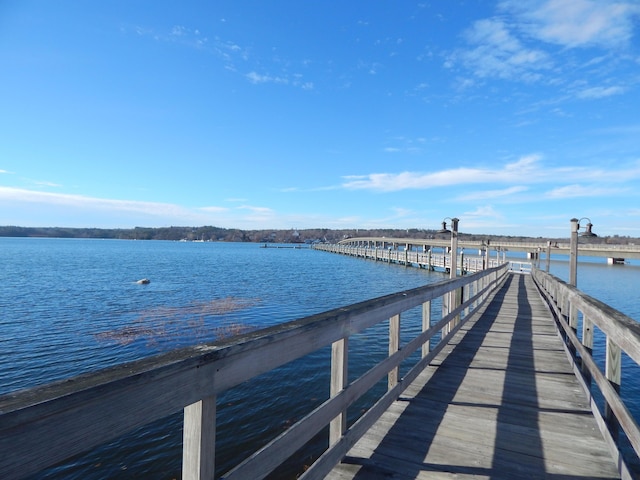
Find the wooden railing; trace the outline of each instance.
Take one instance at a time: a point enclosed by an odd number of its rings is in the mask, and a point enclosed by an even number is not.
[[[448,254],[440,254],[429,251],[425,252],[406,250],[360,247],[340,244],[316,244],[313,248],[319,250],[342,254],[361,258],[407,265],[411,264],[432,270],[436,268],[448,270],[451,264],[451,256]],[[476,272],[488,268],[495,267],[503,263],[496,258],[486,258],[475,256],[465,256],[463,252],[459,256],[457,264],[458,271],[464,273]]]
[[[640,364],[640,324],[629,317],[607,305],[583,293],[576,288],[549,274],[534,268],[532,274],[535,281],[553,313],[567,346],[567,350],[573,361],[576,373],[591,400],[591,408],[602,432],[614,451],[620,451],[619,429],[622,429],[636,457],[640,459],[640,431],[637,423],[620,396],[622,375],[622,352],[626,353],[630,363],[636,367]],[[593,356],[602,356],[605,360],[604,369],[600,369]],[[604,404],[599,407],[598,402],[594,397],[594,388],[598,390]],[[603,337],[602,342],[594,342],[594,338]],[[603,350],[594,352],[595,347]],[[628,474],[629,479],[635,477]],[[621,456],[620,463],[624,463]]]
[[[215,478],[216,397],[221,393],[251,378],[325,347],[332,346],[331,384],[329,399],[222,477],[228,479],[263,478],[329,424],[330,446],[304,474],[303,478],[322,478],[346,453],[354,443],[443,347],[469,313],[481,305],[490,293],[501,284],[509,270],[507,264],[470,275],[377,298],[215,343],[195,346],[44,386],[0,396],[0,470],[3,479],[24,477],[177,411],[184,410],[183,467],[182,479]],[[349,384],[347,362],[350,336],[389,319],[389,356]],[[347,429],[346,409],[386,375],[388,391]],[[421,307],[422,327],[417,335],[400,348],[401,315],[411,309]],[[399,366],[413,352],[421,352],[412,368],[400,379]],[[440,319],[431,313],[441,296],[444,304],[454,306],[443,311]],[[430,339],[441,339],[432,349]]]

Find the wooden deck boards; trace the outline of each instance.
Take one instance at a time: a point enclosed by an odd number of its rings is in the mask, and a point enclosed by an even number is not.
[[[326,478],[335,480],[352,479],[519,479],[555,479],[560,480],[621,478],[592,416],[586,396],[574,375],[552,320],[529,275],[511,275],[485,306],[467,322],[444,350],[354,447]]]

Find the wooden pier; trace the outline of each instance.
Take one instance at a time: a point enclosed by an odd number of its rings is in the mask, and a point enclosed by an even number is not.
[[[634,320],[543,271],[518,268],[508,262],[492,267],[486,264],[475,273],[361,302],[213,343],[194,346],[0,397],[0,471],[6,480],[26,477],[180,410],[184,414],[182,479],[263,479],[317,435],[326,435],[326,448],[299,478],[303,479],[460,478],[515,479],[545,478],[556,480],[635,478],[620,452],[619,438],[626,439],[636,462],[640,453],[640,429],[620,396],[623,364],[640,365],[640,328]],[[330,380],[320,404],[284,431],[277,429],[261,448],[225,473],[216,470],[217,397],[222,393],[242,383],[321,349],[331,354]],[[371,328],[388,347],[388,355],[356,378],[349,371],[350,339]],[[383,381],[388,388],[353,419],[347,410]],[[606,359],[604,369],[592,359],[593,350]],[[283,391],[290,401],[302,392]]]
[[[411,479],[480,478],[493,479],[536,478],[621,478],[617,467],[591,413],[589,402],[574,374],[549,312],[529,275],[511,275],[482,308],[458,332],[443,350],[381,417],[327,478],[336,480],[353,479]]]

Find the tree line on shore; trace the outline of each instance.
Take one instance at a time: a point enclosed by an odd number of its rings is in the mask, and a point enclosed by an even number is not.
[[[212,226],[190,227],[173,226],[169,227],[138,227],[126,229],[83,228],[61,227],[34,227],[0,226],[0,237],[82,238],[144,240],[249,242],[264,243],[305,243],[320,242],[335,243],[345,238],[365,237],[411,238],[416,239],[445,238],[446,234],[438,234],[436,230],[422,229],[330,229],[326,228],[281,230],[275,229],[250,230],[232,229]],[[515,241],[547,240],[565,242],[567,238],[551,238],[516,236],[471,234],[462,232],[458,235],[461,240],[480,241],[492,238]],[[640,239],[616,235],[590,239],[590,243],[624,244],[639,243]]]

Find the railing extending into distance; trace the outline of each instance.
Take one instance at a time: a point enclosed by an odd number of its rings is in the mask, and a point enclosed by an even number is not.
[[[479,250],[483,249],[505,251],[503,250],[530,252],[530,253],[539,252],[569,254],[570,248],[570,243],[544,240],[536,241],[505,241],[499,238],[480,240],[465,240],[458,238],[458,248],[465,249]],[[440,238],[421,239],[415,238],[371,237],[355,237],[341,240],[340,245],[362,246],[369,245],[369,247],[390,245],[395,249],[407,246],[427,248],[432,247],[449,247],[450,239]],[[580,254],[587,256],[610,257],[620,257],[628,259],[640,259],[640,245],[630,244],[619,245],[604,243],[591,244],[582,242],[580,246]]]
[[[258,375],[331,345],[331,381],[329,397],[319,406],[225,475],[226,479],[263,478],[323,429],[329,426],[329,447],[304,474],[303,478],[322,478],[445,345],[471,311],[479,307],[493,290],[501,285],[510,269],[506,264],[478,273],[377,298],[218,342],[181,349],[120,366],[0,397],[0,468],[3,478],[19,478],[39,471],[146,424],[184,409],[183,480],[215,478],[216,397],[221,393]],[[388,356],[354,381],[348,382],[347,362],[350,336],[388,320]],[[346,409],[387,376],[388,391],[347,429]],[[415,307],[417,335],[400,347],[401,315]],[[413,353],[418,357],[411,369],[400,379],[399,365]],[[443,304],[455,306],[437,313],[440,298]]]
[[[437,254],[430,251],[420,252],[405,250],[370,248],[338,244],[317,244],[312,248],[319,250],[367,259],[405,265],[413,265],[431,270],[438,268],[449,271],[451,260],[451,254]],[[497,255],[495,259],[478,256],[467,256],[460,252],[457,263],[458,269],[462,274],[479,271],[488,268],[492,268],[507,262],[511,271],[530,274],[533,262],[525,261],[507,261],[503,255],[502,261]]]
[[[412,264],[424,268],[432,270],[436,268],[440,268],[448,271],[451,264],[451,256],[447,254],[439,254],[429,251],[421,252],[406,250],[361,247],[339,244],[316,244],[313,248],[319,250],[362,258],[401,264],[408,265]],[[466,256],[462,253],[457,263],[459,271],[461,269],[462,273],[472,272],[476,272],[488,267],[495,267],[503,263],[497,258],[490,258],[474,256]]]
[[[627,316],[604,303],[585,294],[574,287],[545,272],[535,269],[531,272],[535,281],[553,313],[574,362],[574,369],[591,401],[591,408],[602,432],[610,445],[615,447],[612,451],[620,449],[619,438],[619,428],[623,430],[636,456],[640,459],[640,430],[636,421],[628,410],[620,396],[622,375],[622,351],[636,366],[640,365],[640,324]],[[603,372],[593,358],[594,349],[599,347],[605,351],[595,351],[606,359]],[[601,412],[593,395],[593,388],[597,389],[604,401]],[[605,337],[603,342],[593,342],[601,334]],[[594,332],[595,326],[600,332]]]

